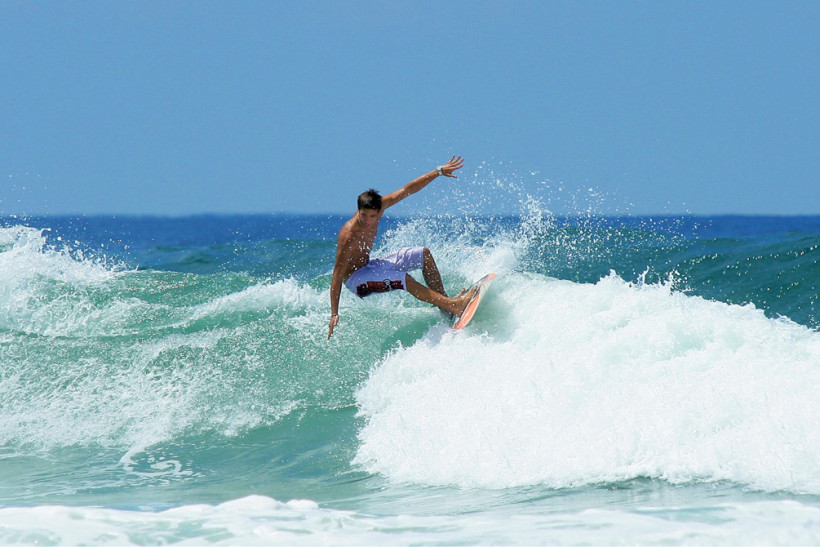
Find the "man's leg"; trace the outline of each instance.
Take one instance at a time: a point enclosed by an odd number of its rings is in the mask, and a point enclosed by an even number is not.
[[[424,259],[422,271],[425,282],[428,287],[446,297],[447,295],[443,285],[442,279],[434,259],[431,253],[427,247],[423,247],[423,255]]]
[[[420,300],[434,305],[445,311],[457,316],[461,315],[473,295],[473,291],[460,294],[458,297],[451,298],[415,281],[409,274],[405,274],[405,287],[408,292],[416,298]]]

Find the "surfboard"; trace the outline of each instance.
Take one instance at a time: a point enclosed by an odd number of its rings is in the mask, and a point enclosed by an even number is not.
[[[495,273],[489,273],[474,284],[470,289],[477,287],[477,291],[473,296],[461,316],[456,319],[453,325],[453,330],[460,330],[467,326],[470,322],[479,306],[481,301],[492,281],[496,275]]]

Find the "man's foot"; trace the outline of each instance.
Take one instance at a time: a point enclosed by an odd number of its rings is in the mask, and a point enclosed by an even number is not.
[[[405,275],[405,287],[407,291],[419,300],[432,304],[447,312],[457,316],[460,316],[476,293],[477,288],[466,291],[462,290],[460,294],[453,298],[448,297],[428,287],[417,282],[408,274]]]
[[[453,298],[455,302],[455,315],[459,317],[462,315],[467,306],[477,293],[478,291],[478,287],[473,287],[468,291],[465,289],[462,290],[457,297]]]

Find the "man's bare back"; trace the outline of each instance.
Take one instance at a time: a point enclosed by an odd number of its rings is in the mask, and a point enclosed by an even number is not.
[[[378,230],[378,225],[384,211],[388,208],[422,189],[439,176],[456,177],[453,172],[463,167],[463,158],[453,156],[449,162],[407,184],[403,187],[383,197],[373,190],[363,193],[360,197],[358,211],[340,229],[337,240],[337,251],[330,291],[331,303],[331,318],[329,326],[328,339],[332,336],[334,329],[339,323],[338,307],[343,284],[355,273],[370,263],[370,253],[373,247]],[[455,298],[448,297],[441,282],[441,278],[432,256],[427,248],[423,248],[423,265],[422,270],[427,286],[417,282],[407,273],[402,286],[416,298],[435,305],[449,313],[458,315],[463,311],[472,295],[463,291]],[[362,205],[362,197],[372,194],[376,205]]]

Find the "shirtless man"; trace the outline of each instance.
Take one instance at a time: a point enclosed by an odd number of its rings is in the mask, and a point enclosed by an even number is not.
[[[352,218],[345,223],[338,234],[337,251],[330,292],[331,316],[329,325],[328,340],[332,336],[334,329],[339,323],[339,302],[343,283],[352,292],[362,298],[370,294],[403,288],[416,298],[434,305],[451,314],[460,316],[473,294],[462,291],[456,298],[447,297],[436,263],[427,247],[414,247],[404,248],[383,257],[370,260],[370,254],[378,229],[378,225],[385,210],[422,189],[439,176],[458,178],[452,173],[463,166],[463,158],[453,156],[449,162],[407,184],[402,188],[382,197],[373,188],[361,194],[358,199],[358,209]],[[407,272],[421,268],[426,286],[416,281]]]

